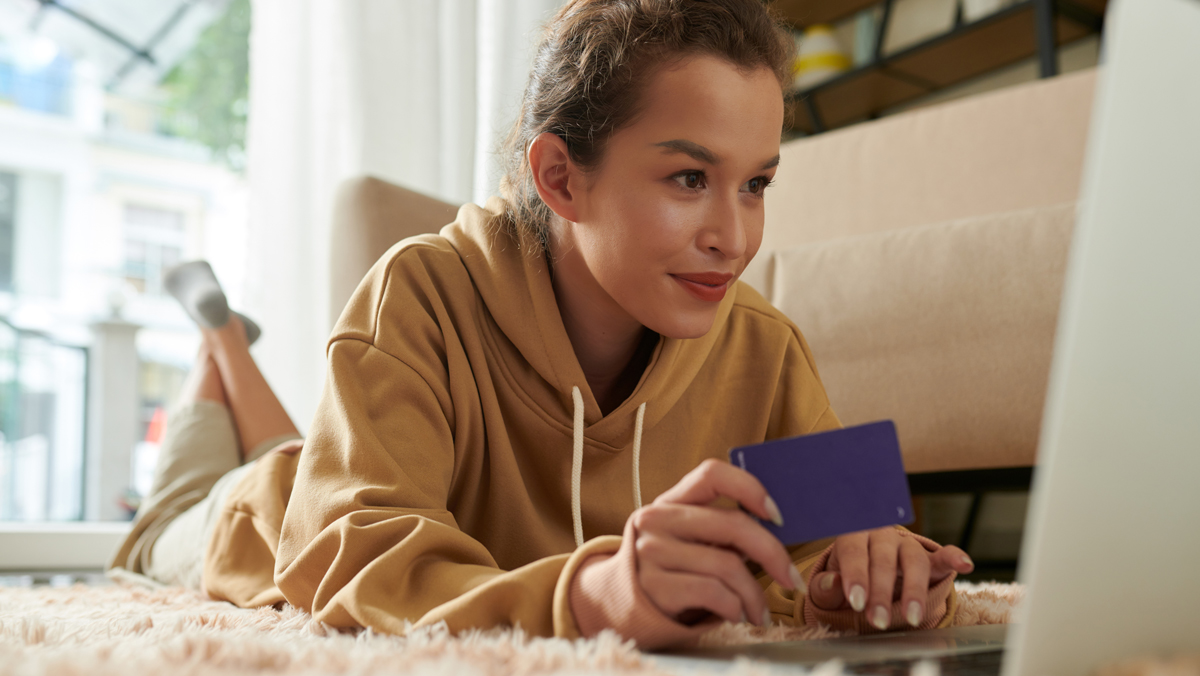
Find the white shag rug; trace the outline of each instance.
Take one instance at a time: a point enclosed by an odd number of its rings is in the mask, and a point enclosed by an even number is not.
[[[571,641],[528,637],[518,629],[451,635],[443,627],[425,628],[400,637],[366,631],[340,632],[294,608],[245,610],[178,587],[152,590],[125,584],[104,586],[0,588],[0,675],[83,675],[176,674],[190,676],[361,674],[435,676],[458,673],[482,676],[560,674],[665,674],[648,658],[611,632],[590,640]],[[959,583],[958,625],[1005,623],[1023,592],[1017,585]],[[706,635],[702,644],[714,645],[828,637],[836,634],[822,628],[791,629],[780,627],[764,630],[752,626],[727,624]],[[1194,663],[1191,670],[1112,672],[1111,676],[1158,674],[1176,676],[1200,674]],[[725,673],[750,676],[762,670],[747,659]],[[837,669],[824,668],[819,676],[836,676]]]

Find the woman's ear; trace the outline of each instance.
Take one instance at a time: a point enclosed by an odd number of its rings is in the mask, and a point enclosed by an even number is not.
[[[558,216],[568,221],[577,221],[578,197],[572,191],[572,186],[579,186],[577,168],[571,160],[565,141],[556,134],[547,132],[539,135],[530,143],[527,153],[530,168],[538,194],[545,204]]]

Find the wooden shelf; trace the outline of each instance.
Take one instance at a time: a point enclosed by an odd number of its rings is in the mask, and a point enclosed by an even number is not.
[[[888,108],[1035,56],[1038,52],[1035,16],[1036,0],[1025,0],[979,20],[959,26],[944,34],[896,52],[883,55],[874,62],[847,72],[806,90],[789,93],[793,131],[810,134],[873,118]],[[1095,17],[1102,16],[1105,0],[1092,0],[1076,5],[1060,1],[1055,20],[1055,36],[1058,47],[1097,32],[1100,26]],[[854,6],[861,0],[836,0],[822,5],[830,12]],[[812,0],[794,0],[793,5],[816,5]],[[815,125],[811,109],[815,109],[822,126]]]
[[[799,29],[816,24],[829,24],[846,18],[862,10],[881,4],[881,0],[765,0],[765,2],[782,20]],[[1102,14],[1106,4],[1105,0],[1075,0],[1075,4],[1098,14]]]
[[[770,0],[767,5],[783,19],[797,29],[817,24],[829,24],[859,11],[879,4],[879,0]]]

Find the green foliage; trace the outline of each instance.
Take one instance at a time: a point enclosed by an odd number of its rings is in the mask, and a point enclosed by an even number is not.
[[[251,19],[250,0],[231,0],[223,16],[203,31],[190,52],[163,80],[162,86],[168,95],[168,114],[165,132],[197,141],[207,146],[232,169],[239,171],[244,167],[244,150],[248,105],[249,47],[248,43]]]

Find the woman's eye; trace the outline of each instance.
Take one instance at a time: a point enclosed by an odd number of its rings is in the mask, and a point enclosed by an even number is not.
[[[770,185],[771,180],[763,176],[759,176],[748,181],[743,185],[742,190],[755,195],[761,195],[766,188]]]
[[[747,181],[742,186],[743,192],[748,192],[752,195],[762,195],[762,191],[767,190],[767,186],[770,185],[770,180],[766,177],[756,177]]]
[[[692,172],[685,172],[675,176],[675,180],[683,187],[690,189],[698,189],[704,187],[704,173],[694,171]]]

